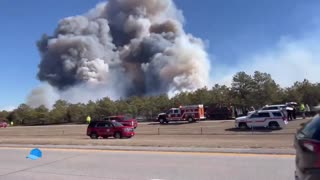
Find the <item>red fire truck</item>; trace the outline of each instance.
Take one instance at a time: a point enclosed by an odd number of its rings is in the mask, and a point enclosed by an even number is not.
[[[190,123],[200,120],[201,120],[205,119],[205,115],[204,106],[202,105],[190,105],[188,106],[181,106],[178,108],[172,108],[165,113],[160,113],[158,116],[158,120],[161,124],[168,123],[171,121],[187,121]]]

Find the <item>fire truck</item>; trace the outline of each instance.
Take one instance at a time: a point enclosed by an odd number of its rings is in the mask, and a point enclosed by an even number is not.
[[[181,106],[178,108],[172,108],[165,113],[160,113],[158,116],[158,120],[161,124],[168,123],[171,121],[187,121],[190,123],[200,120],[201,120],[205,119],[205,115],[204,106],[202,105],[190,105],[188,106]]]

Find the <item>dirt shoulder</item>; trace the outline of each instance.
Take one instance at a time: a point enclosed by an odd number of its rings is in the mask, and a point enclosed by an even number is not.
[[[194,124],[174,124],[163,126],[153,123],[141,124],[136,131],[137,135],[130,139],[103,139],[93,140],[85,135],[86,129],[86,125],[72,125],[25,127],[15,127],[4,129],[0,129],[0,144],[18,144],[55,145],[80,145],[113,146],[168,147],[176,147],[221,148],[248,148],[291,149],[293,148],[293,138],[296,131],[300,124],[308,120],[300,120],[298,121],[290,122],[288,126],[285,129],[276,131],[260,130],[256,130],[252,133],[250,130],[246,131],[239,131],[233,128],[234,122],[230,121],[210,122],[202,122]],[[160,135],[158,135],[159,129],[160,131]]]
[[[92,140],[88,138],[80,137],[72,137],[68,138],[60,137],[48,137],[44,136],[40,137],[1,137],[0,144],[24,144],[47,145],[95,145],[118,146],[143,146],[166,147],[195,147],[218,148],[287,148],[293,148],[293,136],[287,135],[277,135],[276,137],[273,135],[269,136],[263,135],[252,136],[244,135],[205,135],[201,136],[193,135],[184,135],[178,136],[164,135],[156,136],[154,135],[150,136],[138,135],[131,139],[123,139],[119,140],[115,139],[106,139]]]

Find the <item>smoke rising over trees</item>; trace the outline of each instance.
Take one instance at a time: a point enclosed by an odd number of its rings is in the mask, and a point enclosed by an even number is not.
[[[171,94],[187,90],[193,90],[207,86],[209,81],[210,63],[202,40],[186,33],[183,28],[184,18],[181,11],[177,8],[172,0],[111,0],[106,3],[102,3],[84,15],[79,15],[62,19],[55,30],[53,35],[43,35],[37,44],[41,57],[38,75],[39,80],[49,84],[60,95],[69,91],[83,92],[93,100],[106,96],[110,96],[114,99],[133,96]],[[30,97],[32,105],[40,103],[42,95],[36,93],[43,93],[46,88],[42,90],[33,91]],[[87,90],[99,91],[98,95],[90,95]]]
[[[192,92],[182,92],[169,99],[168,95],[146,96],[142,97],[134,96],[125,99],[113,100],[107,97],[102,98],[96,101],[90,101],[87,103],[71,103],[61,100],[54,102],[53,109],[49,110],[43,106],[33,108],[25,104],[20,105],[18,108],[11,112],[0,112],[0,118],[5,118],[13,121],[17,124],[31,124],[36,123],[40,124],[65,123],[84,123],[87,115],[91,115],[93,119],[99,118],[103,116],[124,114],[128,114],[135,117],[141,116],[150,119],[155,117],[158,113],[163,112],[173,107],[177,107],[181,105],[202,104],[207,105],[212,104],[225,105],[231,105],[239,107],[249,107],[253,106],[258,108],[267,104],[277,104],[295,101],[295,102],[309,104],[310,107],[320,104],[320,83],[310,83],[307,79],[301,82],[297,82],[289,88],[282,89],[272,78],[269,74],[256,71],[252,76],[244,72],[240,72],[234,75],[233,82],[231,87],[217,84],[211,88],[201,88]]]

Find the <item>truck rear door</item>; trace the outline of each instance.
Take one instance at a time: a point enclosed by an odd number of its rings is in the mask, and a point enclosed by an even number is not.
[[[205,112],[203,107],[201,108],[200,106],[199,111],[199,119],[205,119]]]

